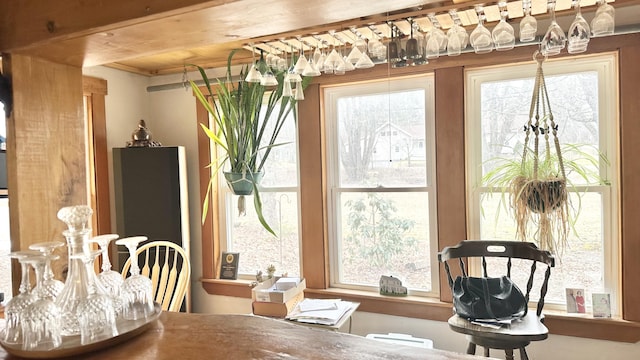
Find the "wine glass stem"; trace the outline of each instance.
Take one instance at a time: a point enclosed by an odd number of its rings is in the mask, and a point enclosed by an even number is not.
[[[46,296],[43,285],[41,286],[45,277],[45,262],[37,262],[33,264],[35,272],[36,280],[36,289],[38,289],[38,293],[36,295],[41,299],[45,297]]]
[[[112,266],[110,262],[110,260],[108,252],[108,245],[106,244],[100,244],[100,248],[102,249],[102,266],[101,268],[103,272],[105,272],[111,270]]]
[[[131,264],[130,266],[130,270],[131,276],[138,275],[140,274],[140,270],[138,265],[138,261],[137,257],[135,253],[137,248],[137,244],[128,244],[127,247],[129,251],[130,255]]]
[[[29,292],[30,288],[30,281],[28,264],[24,262],[20,262],[22,275],[21,273],[21,281],[19,289],[20,294],[21,293],[25,293]]]
[[[54,278],[53,269],[52,271],[51,264],[51,260],[47,259],[44,266],[45,266],[43,277],[44,280],[49,280]]]

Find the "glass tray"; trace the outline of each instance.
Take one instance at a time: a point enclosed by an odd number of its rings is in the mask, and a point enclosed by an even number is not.
[[[23,350],[21,344],[8,344],[0,340],[0,344],[9,354],[25,358],[38,359],[48,359],[73,356],[91,352],[123,342],[140,334],[149,328],[149,327],[161,315],[161,306],[155,302],[154,307],[154,313],[149,317],[145,319],[131,320],[118,319],[116,326],[118,330],[118,335],[110,338],[83,345],[81,344],[80,335],[62,337],[62,345],[56,349],[45,351],[35,351]],[[0,339],[3,337],[4,329],[0,330]]]

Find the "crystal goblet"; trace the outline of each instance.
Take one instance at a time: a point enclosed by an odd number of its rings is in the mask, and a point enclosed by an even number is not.
[[[89,293],[86,298],[82,299],[77,307],[77,314],[81,338],[81,344],[85,345],[97,341],[110,338],[117,335],[116,319],[115,314],[112,297],[103,290],[100,283],[93,270],[93,265],[96,257],[103,252],[98,250],[90,253],[85,259],[85,264],[87,268],[87,284]]]
[[[8,254],[10,257],[19,261],[21,268],[21,282],[19,288],[19,294],[11,299],[7,304],[5,308],[5,316],[6,322],[3,337],[4,342],[10,344],[21,344],[23,341],[23,334],[21,326],[22,318],[25,308],[36,300],[35,295],[31,293],[29,271],[26,258],[38,254],[37,252],[27,251],[19,251]]]
[[[116,240],[116,244],[125,246],[129,250],[130,258],[130,276],[125,279],[122,286],[123,308],[123,317],[128,320],[136,320],[146,318],[153,314],[154,308],[152,290],[152,283],[150,279],[140,274],[136,252],[137,247],[140,242],[147,240],[147,236],[134,236]]]
[[[531,14],[531,0],[523,0],[522,3],[523,11],[524,15],[519,24],[519,33],[521,42],[526,42],[533,41],[535,38],[537,30],[537,21]]]
[[[515,38],[513,26],[507,22],[508,12],[506,11],[506,2],[500,2],[500,7],[505,9],[501,13],[501,19],[492,31],[492,38],[496,51],[503,51],[513,49],[515,45]]]
[[[598,7],[595,16],[592,20],[591,25],[592,36],[595,37],[611,35],[614,33],[615,23],[615,11],[614,7],[607,3],[606,0],[597,0]]]
[[[542,40],[541,45],[541,51],[544,56],[550,56],[559,54],[562,49],[564,49],[567,39],[565,33],[556,21],[555,10],[555,1],[551,0],[548,4],[548,8],[551,18],[551,23],[546,32]]]
[[[573,54],[580,53],[586,51],[590,38],[590,28],[588,22],[582,17],[580,5],[580,0],[574,0],[573,4],[576,11],[576,16],[569,28],[568,35],[568,53]]]
[[[56,255],[38,253],[37,255],[29,256],[24,258],[24,262],[33,266],[36,276],[36,285],[34,289],[36,300],[25,308],[22,317],[22,326],[23,338],[22,349],[27,350],[48,351],[59,347],[62,343],[61,331],[62,325],[62,316],[61,309],[56,305],[47,289],[44,285],[46,268],[46,264],[53,260],[55,260],[60,257]]]
[[[40,293],[39,287],[42,287],[43,292],[38,296],[42,296],[44,295],[54,300],[60,293],[64,287],[64,283],[62,281],[55,279],[51,266],[51,261],[60,257],[50,256],[56,248],[64,246],[64,243],[59,241],[52,241],[50,242],[43,242],[30,245],[28,249],[39,251],[45,255],[46,262],[42,281],[36,283],[36,288],[33,290]]]
[[[120,236],[116,234],[104,234],[91,238],[90,242],[98,244],[101,250],[102,262],[101,271],[98,275],[98,280],[101,282],[107,293],[111,295],[113,302],[114,309],[116,317],[120,315],[122,311],[122,305],[123,303],[121,295],[121,289],[123,282],[122,276],[119,272],[112,270],[112,264],[111,264],[108,252],[110,242],[118,238]]]
[[[493,49],[493,42],[491,32],[483,25],[484,17],[478,23],[476,28],[472,32],[470,36],[470,42],[476,54],[482,54],[491,52]]]

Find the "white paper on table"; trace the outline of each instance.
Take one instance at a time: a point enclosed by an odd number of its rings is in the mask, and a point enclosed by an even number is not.
[[[305,299],[298,304],[298,308],[300,312],[316,311],[323,310],[335,310],[339,308],[336,303],[340,301],[340,300],[313,299]]]
[[[348,312],[352,305],[351,302],[336,300],[329,301],[333,306],[335,308],[324,308],[317,306],[314,307],[320,310],[313,310],[301,311],[300,304],[310,299],[304,299],[287,317],[288,320],[325,325],[334,325]]]

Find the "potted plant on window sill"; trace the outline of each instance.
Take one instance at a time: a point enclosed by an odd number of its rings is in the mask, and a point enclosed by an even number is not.
[[[264,218],[258,185],[263,175],[263,168],[273,148],[283,144],[275,142],[289,114],[293,114],[294,121],[297,121],[296,100],[285,82],[290,80],[285,78],[286,70],[277,71],[268,68],[261,55],[259,62],[251,65],[256,67],[243,66],[239,73],[239,80],[234,82],[231,70],[232,57],[237,50],[233,50],[228,57],[226,75],[224,79],[217,79],[217,85],[214,93],[210,80],[202,67],[196,65],[207,90],[206,96],[194,81],[189,82],[199,101],[205,108],[213,119],[212,125],[200,124],[202,128],[212,143],[224,150],[224,155],[212,161],[208,166],[214,169],[209,182],[203,206],[203,222],[206,216],[211,190],[218,171],[222,168],[227,183],[234,194],[239,195],[238,208],[240,213],[245,213],[244,196],[253,194],[254,206],[259,220],[265,229],[275,236],[275,233]],[[259,82],[251,82],[245,81],[247,74],[256,68],[262,73],[272,71],[277,82],[275,86],[263,85]],[[297,85],[296,91],[301,91],[308,83],[308,77]],[[215,105],[209,100],[214,99]]]
[[[509,195],[509,203],[515,219],[517,228],[516,233],[521,240],[536,242],[540,248],[561,255],[566,246],[569,233],[580,211],[580,204],[573,206],[568,192],[575,188],[567,174],[573,174],[587,184],[609,184],[599,173],[600,163],[609,164],[606,156],[596,149],[587,145],[568,144],[561,147],[557,135],[557,127],[552,113],[542,70],[542,59],[537,59],[538,65],[528,123],[524,126],[526,135],[523,149],[520,157],[512,158],[496,158],[488,161],[493,168],[482,177],[482,184],[487,187],[500,190],[503,195],[502,202],[505,206],[505,194]],[[531,139],[534,146],[528,145]]]

